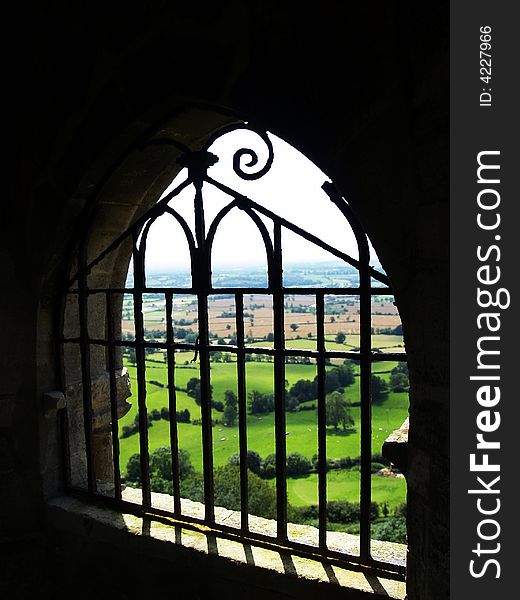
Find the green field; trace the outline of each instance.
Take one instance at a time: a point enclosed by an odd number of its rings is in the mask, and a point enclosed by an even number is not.
[[[353,502],[359,501],[360,473],[353,470],[336,470],[328,472],[327,479],[327,497],[329,501],[346,500]],[[386,502],[390,510],[404,501],[406,493],[406,481],[401,478],[386,478],[372,475],[372,500],[381,503]],[[305,477],[288,479],[288,496],[292,505],[297,506],[303,506],[318,503],[318,474],[312,473]]]
[[[404,352],[403,340],[402,336],[394,335],[372,334],[371,341],[372,348],[378,348],[385,352]],[[357,334],[348,334],[345,343],[339,344],[335,342],[335,336],[325,335],[325,345],[327,350],[332,351],[348,352],[360,347],[360,336]],[[307,349],[316,350],[316,338],[295,338],[289,338],[290,334],[286,334],[286,347],[296,349]],[[262,347],[273,347],[273,342],[262,341],[252,342],[251,346]]]
[[[372,427],[373,453],[379,453],[383,442],[389,433],[400,426],[408,414],[408,394],[390,392],[382,404],[373,406]],[[317,411],[286,412],[287,453],[298,451],[310,459],[317,451]],[[147,399],[147,411],[168,406],[167,372],[162,353],[148,356],[146,363]],[[352,407],[355,424],[354,432],[335,432],[329,427],[327,434],[327,458],[355,457],[360,455],[360,408]],[[274,413],[260,415],[248,415],[248,447],[264,457],[274,451]],[[346,499],[353,501],[358,500],[359,473],[354,471],[331,471],[328,475],[328,496],[330,500]],[[213,428],[214,467],[226,464],[229,456],[238,451],[238,426],[228,427],[216,424]],[[201,426],[189,423],[178,423],[179,446],[190,453],[191,460],[196,470],[202,471]],[[211,364],[211,379],[214,400],[223,400],[225,390],[230,389],[236,392],[236,362]],[[394,505],[405,500],[405,484],[403,480],[372,476],[374,500]],[[247,391],[273,392],[273,363],[247,362],[246,367]],[[316,502],[317,492],[316,473],[305,478],[288,480],[289,501],[297,506]],[[175,387],[184,388],[191,377],[199,377],[198,365],[184,365],[185,359],[191,359],[192,353],[177,354],[178,364],[175,370]],[[154,422],[149,431],[149,447],[151,452],[157,447],[170,445],[169,423],[162,419]],[[289,387],[299,379],[315,379],[316,365],[286,364],[286,377]],[[135,434],[121,440],[120,466],[124,474],[129,456],[139,452],[139,435]],[[186,392],[177,390],[177,410],[189,409],[192,420],[200,417],[200,408]],[[373,364],[373,372],[388,380],[395,362],[384,361]],[[119,422],[120,428],[133,422],[138,409],[135,395],[128,400],[133,404],[131,410]],[[359,389],[357,381],[345,389],[344,397],[353,402],[359,402]],[[134,394],[137,387],[135,366],[127,365]],[[213,410],[213,419],[222,418],[222,413]],[[161,383],[166,387],[160,387],[150,381]],[[313,340],[294,340],[309,343]]]

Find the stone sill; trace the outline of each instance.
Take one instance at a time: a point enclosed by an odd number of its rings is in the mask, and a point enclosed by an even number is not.
[[[204,526],[185,526],[174,521],[170,524],[152,517],[141,517],[92,504],[73,497],[63,496],[47,501],[47,515],[49,524],[55,528],[131,550],[152,559],[156,556],[176,563],[181,569],[206,570],[209,558],[219,561],[219,572],[226,571],[226,578],[270,592],[273,597],[314,598],[326,592],[329,598],[380,598],[402,600],[407,595],[404,582],[331,564],[327,561],[301,557],[286,551],[282,552],[227,538]],[[316,528],[300,525],[290,525],[290,536],[295,539],[306,540],[314,539]],[[223,508],[216,508],[216,520],[231,525],[240,523],[240,514]],[[251,529],[269,533],[276,522],[251,516]],[[334,544],[349,549],[358,537],[333,531]],[[402,557],[405,546],[383,542],[374,542],[385,547],[387,560],[393,555]],[[157,508],[172,507],[170,495],[152,493],[152,505]],[[182,499],[183,513],[199,516],[203,508],[202,504]],[[140,503],[141,490],[126,488],[123,494],[126,501]],[[197,562],[202,559],[204,563],[197,567]]]

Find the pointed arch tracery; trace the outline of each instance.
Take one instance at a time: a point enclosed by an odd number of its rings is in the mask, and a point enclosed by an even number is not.
[[[180,226],[184,234],[184,238],[180,241],[186,243],[189,251],[190,262],[185,266],[193,271],[195,250],[195,241],[192,233],[186,221],[177,211],[166,205],[161,213],[149,219],[146,223],[137,239],[136,246],[134,250],[134,262],[139,261],[140,266],[139,270],[143,272],[145,276],[145,285],[146,283],[146,271],[145,266],[146,252],[146,248],[149,234],[151,229],[157,221],[165,216],[169,216],[173,218],[176,223]]]
[[[258,215],[254,211],[247,207],[241,205],[239,200],[234,200],[222,209],[221,209],[212,222],[207,235],[206,241],[208,250],[208,254],[210,258],[210,268],[211,270],[212,254],[214,239],[220,225],[226,216],[234,209],[242,210],[249,218],[259,231],[263,242],[266,255],[268,274],[268,281],[271,282],[274,276],[273,271],[273,257],[274,253],[273,244],[267,228]]]

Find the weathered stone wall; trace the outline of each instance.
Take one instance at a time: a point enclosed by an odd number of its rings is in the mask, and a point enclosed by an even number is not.
[[[0,408],[0,538],[5,555],[1,561],[8,598],[53,597],[62,562],[45,531],[43,500],[61,489],[62,475],[59,425],[41,408],[42,393],[59,387],[59,357],[55,344],[60,316],[59,292],[69,267],[68,258],[92,216],[98,231],[111,235],[134,219],[173,173],[171,149],[159,147],[143,161],[137,144],[153,130],[177,117],[179,139],[192,143],[235,115],[255,119],[312,158],[340,187],[359,214],[394,285],[403,322],[412,375],[409,470],[409,600],[440,600],[448,595],[448,77],[448,3],[424,4],[410,2],[348,3],[326,0],[310,10],[291,2],[222,2],[216,3],[126,2],[120,9],[115,2],[96,7],[91,3],[25,3],[5,17],[12,36],[5,88],[12,105],[5,114],[11,136],[6,144],[11,162],[11,197],[2,204],[0,256],[2,354]],[[108,545],[101,554],[77,544],[78,561],[85,556],[109,592],[111,582],[99,562],[111,554]],[[116,256],[104,272],[118,277]]]
[[[108,372],[104,372],[101,376],[91,378],[92,422],[92,438],[94,469],[96,479],[107,484],[114,482],[111,425],[110,392],[110,376]],[[65,383],[65,401],[67,409],[71,481],[76,487],[87,488],[87,470],[85,450],[83,401],[83,387],[80,381],[75,384]],[[116,385],[116,401],[118,418],[123,417],[130,409],[132,405],[125,401],[131,396],[131,389],[130,380],[127,370],[124,368],[114,373]]]

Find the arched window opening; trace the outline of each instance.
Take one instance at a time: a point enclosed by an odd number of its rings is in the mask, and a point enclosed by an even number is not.
[[[272,254],[272,240],[266,227],[255,211],[238,208],[235,202],[221,210],[212,223],[207,236],[209,258],[212,277],[212,284],[213,288],[230,287],[247,287],[264,288],[268,286],[269,278],[269,268],[268,259]]]
[[[242,123],[219,130],[198,150],[183,148],[178,163],[182,169],[153,205],[104,248],[91,249],[88,237],[80,243],[66,297],[62,338],[64,377],[68,400],[67,472],[70,489],[183,520],[206,523],[228,534],[263,543],[277,543],[303,553],[320,554],[402,574],[404,570],[404,524],[406,485],[402,474],[380,454],[386,437],[406,419],[408,408],[408,377],[400,319],[388,280],[361,225],[336,187],[314,164],[281,139]]]
[[[169,287],[173,283],[179,287],[192,287],[191,270],[192,251],[194,244],[189,227],[186,222],[177,212],[167,208],[163,214],[145,225],[138,247],[140,257],[143,262],[145,284],[147,288],[162,287]],[[163,273],[176,273],[178,277],[175,282],[164,278]]]

